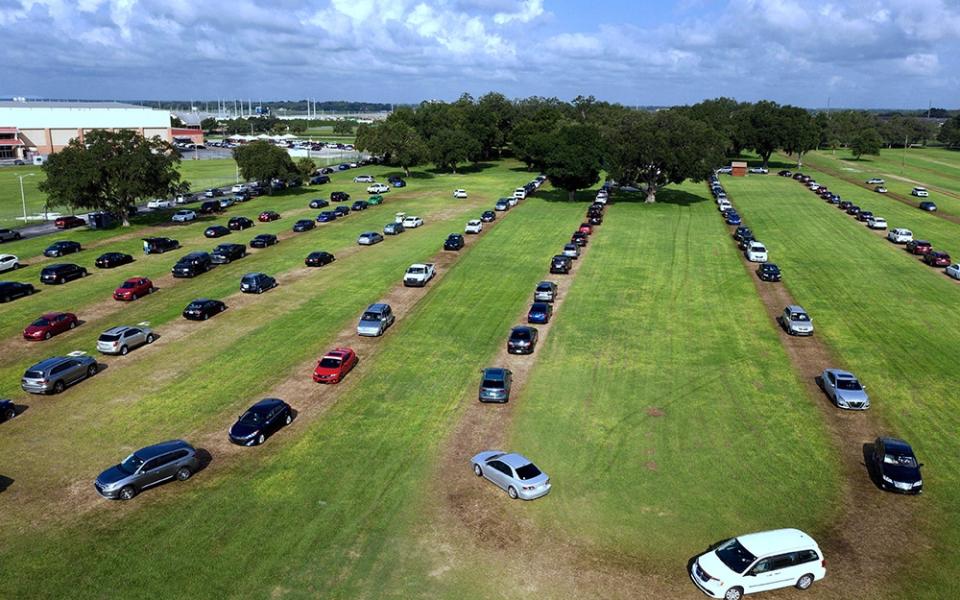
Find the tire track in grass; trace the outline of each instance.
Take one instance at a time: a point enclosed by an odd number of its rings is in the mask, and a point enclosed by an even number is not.
[[[785,284],[760,281],[754,272],[756,264],[748,261],[744,253],[738,252],[746,273],[751,279],[797,375],[807,392],[808,399],[815,405],[823,418],[824,427],[839,450],[838,460],[843,474],[842,506],[837,519],[829,529],[817,537],[828,564],[827,577],[814,585],[819,595],[827,593],[834,598],[875,598],[885,595],[889,573],[905,567],[909,560],[897,552],[891,552],[892,539],[904,548],[930,547],[930,543],[920,533],[915,508],[915,499],[881,491],[873,482],[867,466],[867,445],[888,429],[872,411],[846,411],[833,406],[818,384],[818,378],[823,369],[833,367],[846,368],[820,335],[803,338],[788,335],[776,320],[786,305],[798,304]],[[874,392],[871,403],[884,401]],[[736,226],[724,227],[729,235]],[[735,202],[728,190],[728,198],[735,207]]]

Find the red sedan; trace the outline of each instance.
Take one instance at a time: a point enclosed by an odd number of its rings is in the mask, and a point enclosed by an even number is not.
[[[358,362],[358,358],[354,350],[347,348],[337,348],[330,351],[323,356],[318,363],[313,375],[313,380],[318,383],[339,383],[346,374],[355,367]]]
[[[150,279],[143,277],[135,277],[125,280],[123,284],[114,291],[113,295],[114,299],[124,301],[130,301],[137,300],[138,298],[152,293],[155,289]]]
[[[82,218],[70,215],[72,216],[63,216],[56,219],[54,223],[57,229],[67,229],[86,225],[86,222]]]
[[[578,230],[579,232],[587,234],[587,235],[591,235],[593,231],[592,229],[592,225],[589,223],[582,223],[579,228]]]
[[[24,339],[32,341],[46,340],[55,335],[76,327],[78,323],[76,315],[69,313],[48,313],[37,319],[23,330],[23,335]]]
[[[274,211],[265,211],[259,214],[258,220],[261,222],[268,222],[280,219],[281,215]]]
[[[939,267],[946,267],[951,265],[952,263],[950,255],[945,252],[932,251],[923,256],[923,262],[930,266]]]

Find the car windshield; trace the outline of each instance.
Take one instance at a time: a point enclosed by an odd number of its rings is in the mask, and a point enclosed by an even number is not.
[[[540,285],[537,287],[537,291],[542,292],[547,292],[551,291],[551,286],[549,285]]]
[[[725,565],[733,571],[737,573],[742,573],[755,561],[756,557],[740,544],[738,540],[734,538],[720,545],[716,550],[716,554]]]
[[[484,379],[482,385],[485,388],[500,389],[504,389],[504,381],[500,379]]]
[[[883,463],[887,464],[911,468],[917,468],[918,464],[914,457],[905,455],[885,454]]]
[[[125,281],[121,286],[122,289],[130,289],[136,287],[137,283],[135,282]]]
[[[412,267],[408,269],[408,273],[415,274],[420,274],[425,272],[425,269],[422,267]]]
[[[239,423],[247,425],[256,425],[260,423],[262,419],[260,415],[256,412],[252,411],[248,411],[240,418]]]
[[[524,481],[532,479],[540,475],[541,471],[532,463],[529,463],[516,469],[516,472],[519,479]]]
[[[800,321],[805,322],[810,320],[809,316],[805,313],[791,313],[790,318],[793,321]]]
[[[41,317],[33,322],[31,325],[33,326],[42,327],[47,326],[51,324],[50,321],[45,318]]]
[[[197,302],[196,302],[189,304],[188,309],[193,310],[198,310],[203,308],[204,304],[205,303]]]
[[[324,357],[319,364],[320,367],[327,368],[335,369],[340,367],[342,360],[338,357]]]
[[[133,474],[145,462],[134,454],[131,454],[118,465],[121,470],[128,474]]]
[[[360,320],[365,321],[380,321],[381,317],[379,313],[371,312],[365,312]]]
[[[858,380],[851,378],[838,378],[837,383],[837,388],[842,390],[857,391],[862,390],[862,387]]]

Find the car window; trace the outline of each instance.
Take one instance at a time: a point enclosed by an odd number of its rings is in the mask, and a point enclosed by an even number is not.
[[[794,553],[794,559],[793,557],[794,564],[798,565],[819,560],[818,554],[813,550],[804,550]]]
[[[504,463],[500,461],[495,460],[488,463],[488,466],[502,473],[507,475],[512,476],[512,472],[508,466]]]
[[[132,337],[136,335],[141,333],[141,330],[134,328],[128,330],[124,333],[124,337]]]
[[[764,559],[757,562],[755,566],[751,570],[751,574],[760,574],[768,572],[772,570],[773,566],[773,559]]]
[[[145,462],[141,471],[144,472],[150,471],[159,467],[162,463],[162,457],[158,457]]]
[[[529,464],[519,467],[516,471],[517,475],[521,480],[526,481],[534,478],[540,475],[541,471],[537,467],[531,463],[527,463]]]
[[[778,570],[790,567],[794,565],[794,556],[792,552],[774,557],[771,559],[771,570]]]

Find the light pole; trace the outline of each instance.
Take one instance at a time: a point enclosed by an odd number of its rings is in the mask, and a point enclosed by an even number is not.
[[[23,217],[25,226],[27,222],[27,214],[23,181],[24,178],[34,176],[34,173],[29,173],[25,175],[17,175],[18,179],[19,178],[21,197],[23,209]]]

